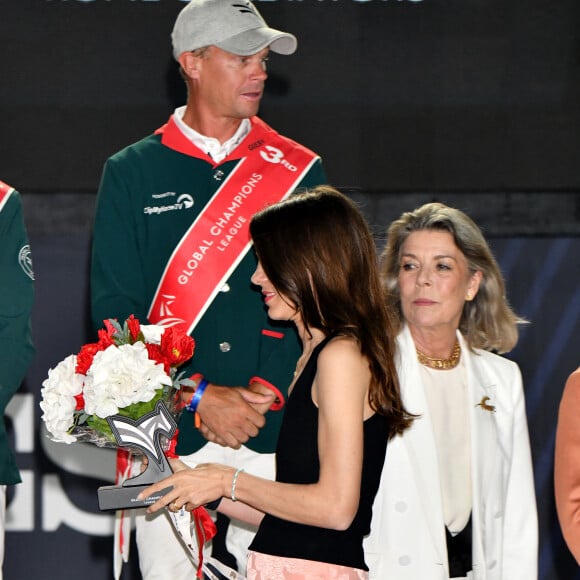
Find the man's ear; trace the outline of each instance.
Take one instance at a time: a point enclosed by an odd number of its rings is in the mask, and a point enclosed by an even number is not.
[[[189,51],[183,53],[178,57],[178,61],[180,65],[182,70],[186,76],[193,79],[198,78],[201,65],[201,56]]]

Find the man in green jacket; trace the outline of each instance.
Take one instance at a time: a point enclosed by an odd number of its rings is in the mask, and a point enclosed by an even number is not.
[[[23,218],[20,196],[13,188],[0,181],[0,411],[1,417],[0,422],[0,568],[3,560],[6,501],[6,487],[21,482],[14,455],[9,445],[3,417],[7,406],[23,380],[34,355],[34,349],[31,338],[30,316],[33,303],[33,274],[29,242]]]
[[[173,51],[188,89],[187,106],[177,108],[166,124],[151,135],[113,155],[105,165],[100,186],[94,229],[91,284],[94,325],[101,327],[103,319],[113,317],[122,321],[133,313],[140,321],[184,328],[196,339],[196,351],[187,370],[197,385],[187,412],[180,422],[177,452],[191,465],[209,461],[227,462],[258,474],[274,477],[273,456],[286,392],[300,350],[292,327],[269,322],[259,295],[251,286],[250,277],[258,263],[249,243],[248,228],[252,213],[301,189],[326,182],[320,158],[305,147],[281,135],[256,116],[267,76],[266,63],[270,51],[291,55],[297,47],[295,36],[269,27],[249,1],[193,0],[179,13],[172,33]],[[192,578],[192,566],[163,515],[154,518],[137,515],[137,539],[141,569],[144,580]],[[232,521],[227,531],[227,547],[234,557],[226,562],[244,572],[246,551],[254,532]]]

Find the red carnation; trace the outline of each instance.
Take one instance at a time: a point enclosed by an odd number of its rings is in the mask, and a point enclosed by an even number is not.
[[[147,350],[149,359],[164,365],[164,371],[168,374],[170,374],[170,361],[166,358],[161,350],[160,345],[155,344],[151,343],[144,343]]]
[[[76,368],[75,370],[77,374],[86,375],[88,371],[92,364],[95,355],[98,351],[104,350],[99,343],[90,343],[82,346],[80,351],[77,356]]]
[[[132,340],[136,342],[141,331],[139,320],[135,318],[132,313],[126,321],[130,334]]]
[[[84,408],[85,403],[84,400],[83,393],[74,396],[76,403],[75,411],[82,411]]]
[[[178,329],[171,327],[165,330],[161,338],[161,351],[166,359],[170,361],[171,366],[179,366],[192,357],[195,349],[195,340]]]
[[[104,350],[110,346],[115,344],[110,333],[103,329],[98,329],[98,336],[99,340],[98,343],[100,350]]]
[[[103,322],[105,326],[107,334],[111,337],[117,333],[117,331],[109,319],[107,319],[103,321]]]

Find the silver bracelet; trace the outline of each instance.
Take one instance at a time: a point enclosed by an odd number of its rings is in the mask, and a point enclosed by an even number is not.
[[[237,480],[240,473],[244,471],[244,469],[242,468],[238,468],[235,472],[232,481],[231,492],[230,496],[232,501],[236,503],[237,499],[235,495],[236,487]]]

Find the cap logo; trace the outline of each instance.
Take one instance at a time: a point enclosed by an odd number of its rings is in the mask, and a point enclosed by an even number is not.
[[[232,4],[233,7],[238,8],[239,13],[249,13],[257,17],[258,17],[254,7],[249,3],[245,3],[247,4]]]

